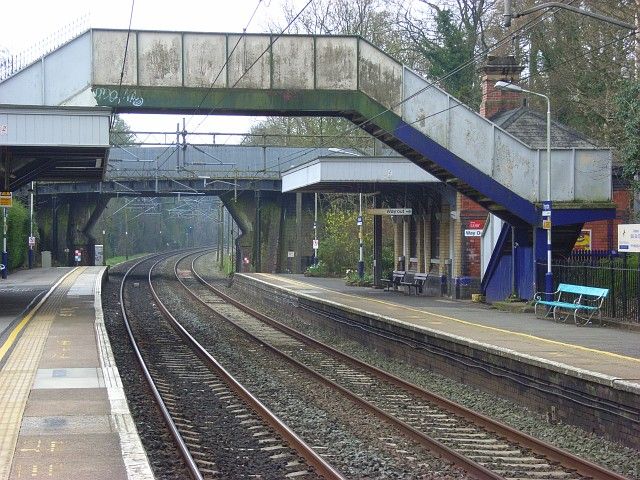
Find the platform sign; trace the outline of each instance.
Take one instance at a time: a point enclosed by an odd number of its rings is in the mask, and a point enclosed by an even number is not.
[[[94,264],[95,266],[99,266],[104,264],[104,249],[103,245],[99,244],[95,244],[97,245],[94,245]]]
[[[640,253],[640,224],[618,224],[618,251],[625,253]]]
[[[583,229],[581,232],[574,246],[574,249],[579,250],[591,250],[591,238],[592,230],[588,229]]]
[[[0,192],[0,207],[8,208],[12,207],[12,192]]]
[[[367,209],[367,213],[374,215],[389,215],[393,216],[406,215],[412,215],[412,208],[378,208],[376,209]]]

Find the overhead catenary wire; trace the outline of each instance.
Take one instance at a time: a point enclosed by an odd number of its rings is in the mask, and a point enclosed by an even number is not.
[[[272,36],[269,44],[239,77],[230,88],[234,88],[258,62],[265,54],[269,52],[273,45],[291,26],[314,0],[309,0],[277,35]],[[210,85],[198,106],[185,124],[185,129],[187,124],[201,107],[210,94],[213,90],[215,83],[227,65],[233,53],[243,38],[246,38],[246,31],[254,17],[262,0],[259,0],[258,4],[255,9],[242,33],[239,37],[233,49],[228,55],[216,78]],[[215,105],[205,114],[205,118],[196,126],[196,129],[203,123],[206,118],[214,112],[220,103],[220,101]],[[167,149],[171,148],[168,145]]]
[[[505,41],[516,34],[526,26],[530,25],[529,30],[544,20],[544,18],[547,14],[554,15],[557,11],[544,13],[520,28],[499,40],[490,47],[473,58],[432,82],[421,90],[377,114],[355,125],[346,131],[339,135],[327,136],[327,138],[340,139],[348,140],[347,135],[356,130],[366,125],[376,118],[392,110],[403,103],[421,93],[433,87],[439,82],[473,63],[479,56],[483,55],[496,48]],[[277,167],[294,161],[301,157],[326,146],[326,145],[311,147],[307,150],[303,152],[289,155],[280,159],[281,161],[273,167]],[[462,102],[457,102],[452,106],[417,119],[406,125],[412,125],[446,112],[452,109],[461,106],[465,106]],[[575,59],[587,55],[585,54],[580,54],[567,61],[559,63],[550,68],[545,69],[538,71],[536,75],[546,73]],[[600,46],[600,48],[605,48],[610,45],[635,35],[634,31],[622,37],[616,37],[612,41]],[[520,79],[525,80],[534,76],[534,73]],[[570,4],[577,0],[571,0]]]
[[[131,32],[133,14],[135,5],[135,0],[132,0],[130,12],[130,16],[128,25],[127,34],[124,51],[123,58],[122,66],[120,74],[118,89],[118,93],[117,97],[119,100],[123,81],[126,65],[127,55]],[[110,121],[110,133],[114,126],[117,113],[117,104],[113,110]]]
[[[477,53],[470,59],[445,74],[430,82],[426,86],[407,97],[395,103],[389,107],[357,124],[356,124],[338,136],[332,137],[335,139],[348,139],[348,135],[358,129],[362,128],[377,118],[387,113],[392,111],[399,106],[432,88],[438,84],[462,70],[471,66],[478,60],[499,47],[519,33],[525,33],[542,22],[546,17],[554,15],[557,11],[557,9],[551,12],[544,12],[528,22],[524,24],[495,42],[484,50]],[[277,167],[296,160],[301,157],[322,148],[327,147],[326,143],[315,147],[310,147],[307,151],[289,155],[281,158],[281,162],[275,165]],[[577,0],[571,0],[569,4],[573,3]]]

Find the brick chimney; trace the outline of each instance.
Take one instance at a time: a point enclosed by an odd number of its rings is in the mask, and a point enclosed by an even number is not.
[[[517,108],[522,105],[521,93],[516,92],[511,92],[496,89],[494,85],[499,80],[506,81],[517,84],[520,78],[520,74],[524,68],[517,65],[514,56],[499,56],[489,55],[486,64],[482,69],[483,73],[481,84],[482,86],[482,102],[480,106],[480,114],[487,118],[491,118],[496,113]]]

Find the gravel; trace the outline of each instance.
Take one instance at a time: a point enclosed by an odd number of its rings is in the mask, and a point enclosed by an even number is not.
[[[418,385],[440,394],[445,397],[500,421],[520,430],[633,479],[640,479],[640,457],[636,451],[570,425],[548,423],[546,417],[507,400],[434,373],[415,365],[409,365],[364,347],[361,344],[342,337],[338,339],[334,333],[315,324],[288,315],[280,309],[233,286],[225,287],[225,283],[216,283],[228,294],[319,340],[328,342],[336,348]],[[204,274],[210,279],[219,282],[220,278],[211,266],[215,263],[208,258],[196,263],[198,271]]]

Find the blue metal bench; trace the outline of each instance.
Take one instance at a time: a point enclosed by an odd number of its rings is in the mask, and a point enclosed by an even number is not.
[[[597,314],[598,324],[602,326],[601,313],[601,308],[605,299],[608,295],[610,289],[567,284],[560,284],[555,292],[553,292],[553,300],[548,300],[544,299],[550,294],[543,292],[539,292],[535,294],[534,299],[535,303],[534,308],[537,317],[539,307],[545,308],[545,318],[553,316],[554,321],[560,321],[564,322],[571,315],[573,315],[574,321],[577,326],[583,326],[591,323]]]

